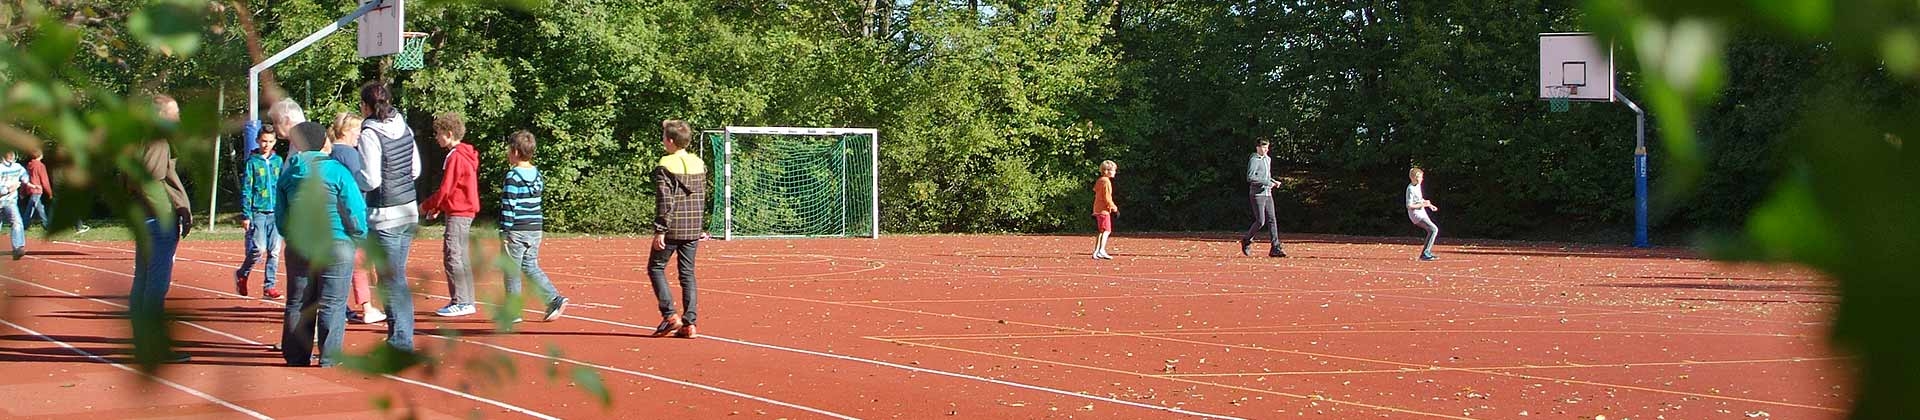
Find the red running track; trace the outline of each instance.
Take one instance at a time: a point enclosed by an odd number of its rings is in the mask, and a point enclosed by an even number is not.
[[[645,338],[659,318],[644,272],[645,240],[629,238],[549,239],[542,264],[574,306],[561,321],[523,323],[514,333],[499,333],[485,316],[439,319],[430,312],[447,302],[437,238],[416,243],[410,265],[423,350],[445,361],[438,369],[383,379],[341,370],[282,367],[265,345],[279,340],[280,303],[231,294],[231,273],[239,258],[239,243],[183,242],[168,306],[189,321],[174,330],[195,361],[163,370],[157,383],[117,366],[128,358],[123,310],[132,257],[128,243],[32,243],[33,256],[5,265],[5,320],[0,332],[0,415],[10,418],[68,418],[81,413],[109,418],[197,417],[211,418],[375,417],[408,411],[422,418],[1052,418],[1276,418],[1280,417],[1371,418],[1840,418],[1851,399],[1849,366],[1824,341],[1835,298],[1828,284],[1804,268],[1732,265],[1697,259],[1683,251],[1494,242],[1441,247],[1442,262],[1416,262],[1411,240],[1320,236],[1290,236],[1290,259],[1243,257],[1227,236],[1118,237],[1112,262],[1088,259],[1091,238],[1046,236],[898,236],[870,239],[755,240],[701,244],[701,340]],[[615,399],[604,408],[565,376],[572,368],[598,371]],[[384,326],[352,325],[348,351],[361,352],[384,338]],[[479,274],[482,302],[503,294],[498,274]],[[512,365],[512,373],[493,377],[470,365],[484,361]],[[395,412],[381,413],[374,401],[390,397]]]

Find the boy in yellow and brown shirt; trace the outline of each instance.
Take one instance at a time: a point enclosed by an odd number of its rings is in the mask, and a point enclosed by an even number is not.
[[[703,234],[707,170],[703,160],[687,151],[693,138],[689,124],[679,120],[667,120],[662,123],[662,146],[668,154],[660,159],[653,173],[656,193],[656,215],[653,225],[655,234],[649,255],[648,274],[664,321],[653,332],[654,337],[674,336],[684,338],[697,337],[696,320],[697,295],[695,260],[697,246]],[[671,288],[666,280],[666,265],[677,255],[682,306],[676,310]]]
[[[1112,217],[1118,213],[1118,209],[1113,199],[1111,180],[1117,172],[1117,164],[1111,160],[1103,161],[1100,167],[1100,177],[1095,181],[1094,186],[1093,216],[1098,233],[1095,249],[1092,256],[1095,259],[1104,259],[1111,260],[1112,258],[1107,252],[1107,243],[1112,230]]]

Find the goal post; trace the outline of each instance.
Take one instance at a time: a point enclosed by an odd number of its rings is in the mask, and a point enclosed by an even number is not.
[[[878,151],[879,135],[876,129],[811,127],[746,127],[730,126],[718,131],[704,131],[708,152],[716,168],[711,178],[709,230],[722,238],[879,237]]]

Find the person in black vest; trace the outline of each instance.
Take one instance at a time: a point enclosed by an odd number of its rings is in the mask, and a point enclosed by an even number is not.
[[[367,194],[368,222],[372,230],[372,239],[378,242],[385,255],[385,264],[377,268],[377,277],[384,287],[384,306],[388,308],[388,343],[398,349],[410,351],[414,349],[414,305],[406,275],[406,266],[411,244],[419,224],[419,206],[415,183],[422,167],[413,132],[393,103],[390,89],[379,80],[364,84],[360,92],[362,113],[365,117],[360,134],[359,141],[363,162],[360,175],[375,188]]]

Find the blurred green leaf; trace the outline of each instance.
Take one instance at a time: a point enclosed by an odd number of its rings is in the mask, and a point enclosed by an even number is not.
[[[1829,0],[1752,0],[1755,10],[1800,36],[1809,37],[1823,34],[1832,25],[1834,4]]]
[[[1890,72],[1911,77],[1920,75],[1920,32],[1916,32],[1913,27],[1900,27],[1886,31],[1881,41],[1880,52],[1887,67]]]
[[[561,363],[562,356],[562,352],[559,348],[548,345],[545,351],[547,358],[545,365],[546,376],[551,379],[558,379],[560,375],[559,367]]]
[[[372,398],[372,405],[383,414],[390,412],[393,406],[392,398],[390,395],[382,394],[381,395],[377,395]]]
[[[1752,243],[1741,250],[1721,253],[1720,257],[1730,259],[1772,261],[1834,261],[1833,252],[1842,249],[1818,204],[1811,188],[1802,175],[1789,178],[1775,188],[1772,196],[1755,209],[1748,221],[1747,231]]]
[[[153,51],[170,56],[193,56],[199,49],[202,33],[206,28],[207,0],[157,0],[148,3],[141,9],[128,16],[126,25],[128,30],[138,39],[147,44]]]
[[[348,370],[374,375],[396,374],[414,366],[431,365],[432,359],[424,355],[399,349],[394,347],[382,340],[364,355],[343,354],[341,366]]]
[[[511,356],[497,352],[482,356],[469,359],[464,364],[466,373],[476,376],[490,384],[505,384],[517,375],[517,370]]]
[[[1663,78],[1669,87],[1693,101],[1705,102],[1717,95],[1725,77],[1723,60],[1724,34],[1719,24],[1702,18],[1684,18],[1670,23],[1657,19],[1643,18],[1637,20],[1633,34],[1633,45],[1641,64],[1649,69],[1652,75]]]
[[[573,382],[589,395],[593,397],[603,407],[610,407],[612,403],[612,398],[600,375],[596,370],[581,366],[575,366],[572,370],[571,376]]]
[[[68,64],[79,45],[81,34],[79,30],[68,27],[57,21],[49,19],[40,22],[32,38],[32,43],[29,47],[32,60],[16,63],[21,65],[19,69],[23,73],[15,76],[42,78],[52,77],[52,72],[59,68],[63,68]]]
[[[318,166],[304,160],[298,154],[289,157],[287,173],[304,173],[308,175],[297,179],[299,184],[290,189],[283,185],[279,187],[284,191],[291,190],[292,194],[282,194],[282,198],[291,199],[287,206],[287,216],[289,221],[305,221],[283,223],[286,251],[311,261],[330,258],[334,241],[329,203],[332,199],[323,180],[320,176]],[[282,181],[296,179],[283,177]],[[304,170],[294,166],[305,166]]]

